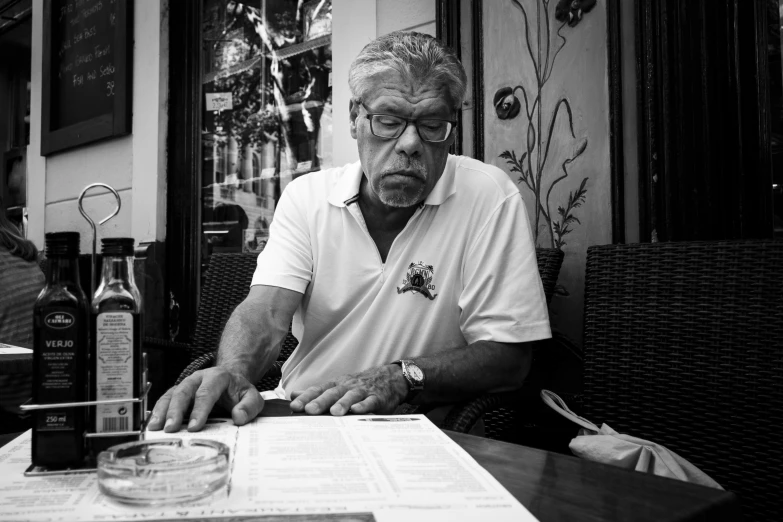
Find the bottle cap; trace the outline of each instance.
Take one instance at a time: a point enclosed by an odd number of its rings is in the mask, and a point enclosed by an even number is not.
[[[45,243],[46,257],[78,257],[80,250],[80,234],[77,232],[54,232],[45,234]]]
[[[132,238],[126,238],[121,237],[117,238],[101,238],[102,248],[102,254],[112,256],[134,256],[134,246],[135,240]]]

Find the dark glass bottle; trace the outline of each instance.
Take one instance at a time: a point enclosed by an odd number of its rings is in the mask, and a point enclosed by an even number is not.
[[[142,332],[142,302],[133,274],[134,238],[103,238],[102,243],[103,267],[100,282],[91,303],[90,400],[112,400],[139,397],[143,389]],[[127,403],[100,405],[90,408],[90,431],[94,433],[125,432],[140,430],[142,413],[140,403]],[[90,456],[95,458],[99,452],[113,445],[139,439],[137,435],[120,436],[90,437],[89,442]]]
[[[45,244],[48,265],[46,283],[34,306],[34,345],[33,402],[37,404],[79,402],[87,400],[86,376],[89,343],[88,300],[80,284],[78,264],[79,246],[79,234],[75,232],[46,233]],[[36,410],[32,438],[32,461],[34,465],[47,467],[51,469],[82,466],[85,454],[84,434],[87,410],[83,407]]]

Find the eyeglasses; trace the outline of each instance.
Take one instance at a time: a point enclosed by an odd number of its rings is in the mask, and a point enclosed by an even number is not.
[[[406,119],[395,115],[379,113],[370,113],[365,105],[361,104],[367,113],[366,117],[370,122],[370,129],[373,135],[380,138],[389,139],[395,139],[400,137],[404,132],[409,124],[413,123],[419,136],[423,141],[433,143],[438,143],[446,141],[453,131],[456,121],[432,118],[418,119]]]

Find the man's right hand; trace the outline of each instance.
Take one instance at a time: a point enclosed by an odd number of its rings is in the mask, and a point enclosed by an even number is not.
[[[187,430],[193,432],[202,429],[213,406],[218,402],[230,412],[235,425],[243,425],[256,417],[262,410],[264,402],[254,385],[240,374],[230,372],[220,367],[214,367],[195,372],[182,381],[179,385],[171,388],[159,399],[153,410],[148,429],[155,431],[163,428],[165,432],[175,432],[179,430],[186,412],[190,411],[190,419]]]

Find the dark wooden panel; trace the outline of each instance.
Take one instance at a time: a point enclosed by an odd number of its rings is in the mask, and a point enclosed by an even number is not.
[[[436,9],[436,37],[456,52],[457,56],[461,58],[460,31],[460,4],[459,0],[437,0]],[[450,153],[460,155],[462,154],[462,128],[463,122],[462,111],[458,109],[457,116],[457,125],[454,132],[455,136],[455,140],[450,149]]]
[[[609,100],[609,124],[611,187],[612,231],[612,243],[625,243],[625,218],[623,128],[622,70],[621,35],[620,26],[622,2],[615,0],[607,0],[607,25]],[[625,8],[632,8],[627,3]]]
[[[769,237],[772,233],[771,184],[766,4],[762,1],[700,0],[685,2],[673,0],[654,0],[636,4],[639,124],[640,196],[641,238],[646,241],[657,241]]]
[[[474,114],[473,123],[474,127],[473,134],[474,144],[473,148],[474,154],[474,158],[483,161],[484,159],[484,105],[483,101],[484,97],[483,74],[484,67],[483,52],[483,0],[472,0],[471,4],[473,27],[472,43],[473,47],[473,78]]]

